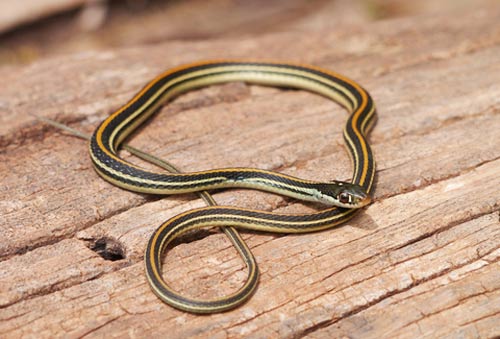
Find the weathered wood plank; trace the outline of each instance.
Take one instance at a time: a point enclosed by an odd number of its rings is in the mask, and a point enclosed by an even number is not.
[[[30,112],[52,116],[49,112],[69,112],[63,115],[70,121],[84,119],[84,125],[91,130],[100,118],[94,114],[85,119],[85,115],[110,105],[111,96],[116,106],[125,101],[132,93],[129,89],[125,95],[117,95],[116,80],[100,82],[105,65],[99,65],[87,85],[68,80],[68,88],[64,91],[62,81],[46,95],[23,92],[16,96],[14,87],[37,91],[43,90],[43,86],[31,84],[33,80],[50,83],[51,71],[19,79],[19,84],[2,91],[5,110],[4,142],[8,144],[1,166],[3,171],[10,172],[7,182],[25,182],[24,192],[18,192],[17,185],[8,186],[4,196],[25,196],[25,199],[5,199],[8,224],[17,225],[18,231],[2,229],[6,236],[18,239],[4,244],[9,249],[1,249],[2,255],[19,252],[31,246],[47,243],[60,233],[63,237],[102,218],[145,201],[134,194],[120,193],[119,189],[108,189],[108,185],[94,175],[86,158],[79,156],[87,151],[81,141],[58,137],[20,148],[15,143],[25,142],[24,134],[40,137],[40,127],[24,127],[34,122]],[[320,157],[323,153],[335,152],[323,167],[309,166],[296,174],[323,179],[345,177],[349,166],[339,135],[345,115],[337,106],[320,98],[303,93],[281,93],[258,90],[261,94],[244,101],[246,89],[236,89],[227,99],[238,104],[196,109],[175,116],[185,106],[214,105],[214,99],[197,100],[198,94],[194,93],[158,117],[136,141],[138,146],[166,157],[183,168],[191,170],[236,165],[286,169],[291,165]],[[468,49],[461,54],[453,50],[454,58],[409,66],[408,78],[416,79],[424,77],[425,81],[412,81],[399,86],[401,75],[398,71],[373,78],[367,73],[363,84],[371,90],[381,113],[380,122],[372,137],[375,144],[380,139],[430,129],[463,116],[494,112],[498,101],[497,56],[498,50],[488,47],[498,36],[489,37],[484,51],[473,54]],[[41,212],[36,209],[39,200],[65,203],[59,208],[47,206]],[[33,163],[33,167],[26,167],[36,149],[45,163]],[[85,93],[92,94],[81,104],[78,86],[85,86]],[[39,67],[32,66],[28,71],[54,68],[51,61]],[[89,188],[89,195],[78,196],[75,192],[84,186]],[[77,62],[69,65],[69,72],[77,74],[76,69],[82,65]],[[58,199],[53,199],[53,190],[61,190],[64,194]],[[388,155],[395,162],[411,152],[406,151],[400,156]],[[289,133],[274,134],[276,127],[288,129]],[[26,212],[27,209],[37,214],[35,224]],[[208,93],[215,97],[221,90],[201,92],[202,98]],[[473,83],[466,78],[472,72],[478,75]],[[340,62],[339,69],[358,69]],[[100,206],[83,210],[74,206]],[[462,86],[460,91],[453,91],[457,82]],[[258,133],[260,142],[257,146],[253,139]],[[69,171],[54,171],[56,165]],[[399,85],[396,96],[390,89]],[[373,67],[369,61],[359,67]],[[202,122],[194,129],[192,121]],[[306,121],[312,130],[302,128]],[[219,152],[219,145],[224,145],[225,152]],[[79,219],[80,223],[71,224],[73,218]],[[69,152],[64,149],[78,149],[78,152]],[[120,197],[118,201],[112,201],[111,196]],[[468,43],[485,41],[480,38]],[[104,92],[108,98],[100,101]],[[311,122],[310,114],[315,114],[315,119]],[[143,76],[142,83],[151,76]],[[323,133],[309,133],[320,129]],[[435,46],[432,41],[427,48]],[[282,125],[285,120],[290,126]],[[414,38],[414,32],[408,38]]]
[[[20,300],[27,299],[38,295],[49,294],[53,291],[59,290],[83,281],[94,279],[105,272],[118,268],[122,263],[115,264],[109,261],[102,260],[96,253],[85,246],[83,242],[69,239],[58,242],[51,246],[47,246],[36,249],[24,255],[13,257],[12,259],[0,262],[0,308],[5,307]]]
[[[498,301],[500,297],[499,280],[500,267],[498,263],[498,249],[481,259],[449,272],[402,293],[390,297],[372,307],[338,321],[332,321],[327,326],[323,325],[307,336],[311,338],[339,337],[345,336],[373,338],[387,337],[410,338],[419,337],[444,338],[465,337],[490,338],[498,335],[498,323],[500,319]],[[475,224],[485,224],[489,222],[491,228],[496,221],[497,215],[491,215],[474,220]],[[464,312],[463,308],[474,311],[469,313]],[[463,225],[471,226],[471,222]],[[482,231],[482,227],[475,230]]]
[[[498,21],[500,14],[494,9],[457,15],[456,20],[442,20],[442,17],[418,18],[418,31],[414,28],[415,20],[394,20],[371,25],[366,28],[312,33],[275,34],[254,38],[239,38],[238,48],[228,49],[234,43],[221,40],[188,43],[172,42],[147,47],[148,57],[145,63],[142,48],[133,48],[119,52],[84,53],[49,59],[24,68],[14,67],[1,69],[4,81],[0,84],[0,107],[6,114],[0,115],[0,145],[8,145],[19,141],[33,124],[33,119],[26,113],[31,112],[51,116],[62,114],[69,121],[89,119],[101,120],[110,110],[120,105],[149,80],[167,68],[202,58],[241,57],[289,59],[289,55],[296,55],[295,60],[319,64],[345,73],[355,79],[362,79],[379,76],[389,72],[419,64],[448,59],[497,45],[500,39],[500,27],[489,23]],[[385,90],[391,89],[402,80],[398,80]],[[83,123],[96,124],[94,120]],[[441,33],[435,34],[438,26]],[[60,82],[53,82],[55,76]]]
[[[165,306],[150,293],[143,274],[142,263],[105,275],[100,278],[47,295],[19,302],[0,311],[1,319],[11,320],[1,324],[0,330],[13,336],[29,333],[50,333],[79,335],[94,328],[102,336],[110,331],[119,335],[126,335],[131,327],[146,335],[203,336],[222,337],[226,334],[261,337],[270,335],[291,336],[306,333],[319,324],[343,321],[353,315],[378,305],[383,308],[388,299],[428,282],[432,285],[443,285],[443,279],[448,280],[472,270],[485,270],[493,275],[485,284],[485,289],[491,292],[491,299],[487,299],[491,315],[498,311],[498,303],[494,302],[498,287],[498,271],[487,264],[498,265],[498,241],[499,235],[498,212],[490,213],[498,207],[498,199],[494,194],[500,182],[498,171],[500,159],[481,166],[461,176],[439,182],[422,189],[388,198],[374,205],[363,215],[353,221],[350,225],[364,225],[364,228],[348,227],[302,236],[275,238],[256,246],[249,240],[261,265],[262,277],[258,293],[244,306],[232,312],[206,317],[185,314]],[[185,293],[193,294],[193,289],[203,289],[205,296],[207,291],[203,280],[212,279],[211,275],[216,275],[224,290],[237,274],[242,279],[234,260],[227,262],[227,252],[219,251],[194,263],[197,267],[194,272],[192,266],[186,269],[182,249],[177,248],[169,256],[169,264],[165,273],[176,288]],[[477,183],[489,181],[492,185],[473,202],[468,197],[476,191]],[[427,301],[418,303],[421,312],[433,312],[434,304]],[[422,315],[419,311],[407,316],[400,326],[405,326]],[[187,254],[193,256],[199,243],[183,245],[193,248]],[[418,296],[426,291],[425,286],[411,292]],[[485,311],[470,314],[482,320]],[[214,242],[211,236],[199,242]],[[455,293],[453,288],[442,293]],[[454,302],[461,301],[457,293]],[[388,330],[383,325],[379,331]]]
[[[10,336],[115,336],[282,337],[407,337],[416,333],[430,337],[459,335],[485,337],[500,335],[498,281],[500,185],[500,63],[500,29],[491,23],[500,19],[500,11],[477,11],[444,22],[439,16],[420,21],[416,31],[414,19],[383,22],[351,34],[327,33],[308,34],[307,49],[284,48],[301,34],[282,34],[238,41],[157,46],[146,50],[151,59],[143,63],[144,49],[65,57],[1,71],[11,86],[0,85],[1,133],[0,171],[2,178],[0,209],[2,216],[0,252],[0,332]],[[157,300],[145,282],[141,257],[150,234],[164,219],[203,204],[192,196],[153,198],[122,191],[102,181],[90,167],[85,142],[41,126],[29,114],[33,112],[66,121],[88,132],[160,69],[197,58],[211,58],[231,46],[230,56],[255,55],[283,58],[292,53],[303,60],[348,73],[370,90],[376,101],[380,118],[371,138],[378,163],[377,201],[344,227],[302,236],[244,235],[259,261],[262,277],[257,293],[242,308],[223,314],[199,317],[172,310]],[[133,144],[191,170],[228,166],[257,166],[317,179],[347,178],[351,168],[340,134],[346,115],[336,104],[307,93],[233,84],[204,89],[177,99],[131,140]],[[189,295],[206,298],[236,290],[246,276],[243,265],[222,234],[212,233],[178,246],[169,252],[164,274],[175,288]],[[300,212],[313,208],[269,194],[236,190],[216,193],[218,203],[284,212]],[[107,261],[88,248],[107,244],[124,259]]]

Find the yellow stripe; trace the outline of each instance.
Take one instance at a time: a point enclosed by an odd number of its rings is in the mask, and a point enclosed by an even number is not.
[[[226,66],[202,71],[193,72],[175,79],[166,84],[153,96],[116,128],[115,132],[110,139],[111,146],[114,146],[113,142],[116,134],[119,130],[131,120],[138,115],[142,113],[145,107],[149,107],[162,93],[165,97],[165,100],[169,98],[170,92],[164,92],[167,88],[172,86],[177,83],[192,77],[205,75],[226,70],[232,66]],[[327,83],[331,86],[342,92],[354,102],[356,102],[355,98],[349,91],[335,83],[311,74],[299,71],[286,70],[286,72],[282,69],[269,67],[243,66],[238,67],[233,66],[236,70],[240,70],[248,71],[252,70],[259,71],[274,71],[288,74],[299,75]],[[102,134],[107,125],[134,103],[141,99],[142,97],[149,89],[166,76],[176,72],[166,72],[166,74],[158,77],[153,80],[130,101],[124,106],[110,116],[101,126],[98,132],[97,137],[98,141],[102,141]],[[348,109],[352,109],[349,103],[345,101],[334,92],[332,90],[330,94],[325,93],[324,95],[329,97],[340,103]],[[232,79],[222,80],[220,82],[235,81],[245,78],[245,74],[235,74]],[[121,160],[113,154],[108,152],[102,143],[100,143],[101,148],[110,156],[114,157],[119,161]],[[211,84],[220,83],[217,79],[207,82],[207,84]],[[338,78],[355,86],[355,84],[339,76]],[[267,78],[260,76],[261,82],[266,83]],[[193,86],[186,86],[185,90],[193,88]],[[292,82],[288,77],[288,83]],[[259,79],[254,79],[256,83]],[[246,81],[252,81],[250,78]],[[183,92],[179,90],[179,94]]]
[[[213,84],[232,81],[243,81],[262,85],[283,86],[305,89],[325,96],[337,102],[349,110],[352,116],[352,133],[344,127],[344,136],[350,147],[350,155],[354,170],[354,177],[359,176],[359,184],[371,189],[374,177],[374,162],[370,163],[369,149],[364,137],[366,130],[370,130],[376,118],[371,119],[375,112],[374,106],[368,108],[369,96],[357,83],[336,73],[309,65],[269,62],[252,65],[236,60],[222,60],[190,64],[174,68],[161,74],[148,84],[126,104],[104,121],[95,133],[96,142],[100,152],[127,167],[144,170],[119,158],[115,153],[115,148],[163,103],[180,94],[193,89]],[[237,306],[247,299],[255,287],[254,282],[257,278],[257,269],[250,251],[235,229],[230,228],[225,231],[249,267],[248,279],[241,289],[231,295],[203,302],[182,297],[168,286],[157,269],[161,264],[162,252],[171,241],[187,231],[210,226],[227,226],[228,221],[235,227],[261,231],[296,233],[316,231],[331,227],[347,220],[354,215],[354,210],[339,210],[335,207],[316,213],[295,215],[298,220],[290,221],[278,220],[279,215],[266,211],[259,212],[242,208],[229,208],[239,214],[211,214],[215,207],[209,207],[180,214],[161,225],[154,233],[148,245],[149,257],[145,256],[146,266],[152,268],[146,270],[148,281],[156,295],[174,307],[191,312],[217,312]],[[238,186],[262,189],[304,200],[316,200],[321,194],[316,188],[306,187],[314,182],[276,173],[257,169],[241,168],[224,169],[225,172],[237,173],[246,179],[233,182],[220,174],[222,170],[211,170],[191,173],[187,175],[213,175],[213,177],[193,180],[181,175],[164,176],[165,180],[140,177],[112,168],[101,154],[94,154],[91,149],[91,156],[98,172],[103,178],[120,187],[143,193],[184,193],[195,189],[203,190],[210,188],[218,181],[224,181],[224,187]],[[103,133],[111,123],[139,100],[145,102],[133,112],[129,112],[110,134],[109,141],[110,152],[104,144]],[[154,93],[146,94],[158,82],[180,71],[184,74],[171,79]],[[355,91],[321,75],[321,73],[349,84]],[[291,184],[265,178],[266,174],[288,180]],[[196,68],[204,65],[211,66],[201,70]],[[162,177],[163,173],[149,172],[149,174],[158,174]],[[196,212],[202,214],[197,217],[191,215]],[[356,97],[356,92],[361,98],[359,103]],[[251,177],[252,173],[263,177]],[[303,69],[293,69],[287,67],[299,67]],[[367,172],[372,165],[373,172]],[[166,186],[161,189],[152,186]],[[358,153],[357,147],[362,150]]]

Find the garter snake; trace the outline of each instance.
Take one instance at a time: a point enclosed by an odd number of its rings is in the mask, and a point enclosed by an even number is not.
[[[303,64],[222,60],[201,62],[182,66],[168,70],[151,81],[125,105],[113,113],[98,126],[90,140],[90,155],[96,171],[106,180],[117,186],[137,192],[156,194],[175,194],[232,187],[239,187],[263,190],[303,200],[318,202],[328,205],[328,209],[313,213],[288,215],[233,207],[210,206],[185,212],[172,218],[161,225],[153,234],[147,246],[145,257],[145,263],[147,279],[153,291],[160,299],[176,308],[195,313],[210,313],[228,310],[246,301],[257,285],[258,270],[251,252],[233,227],[261,231],[285,233],[299,233],[317,231],[332,227],[351,218],[357,209],[369,203],[375,172],[375,162],[366,135],[376,120],[375,106],[369,94],[357,83],[341,75],[325,69]],[[233,81],[240,81],[253,84],[301,89],[322,95],[338,103],[348,110],[350,115],[344,128],[344,139],[353,164],[354,172],[351,182],[335,181],[324,183],[301,179],[275,172],[249,168],[228,168],[186,173],[169,173],[146,170],[120,158],[117,153],[120,144],[164,103],[183,93],[200,87]],[[249,268],[248,279],[238,291],[225,297],[209,300],[197,300],[184,297],[168,286],[162,277],[162,258],[166,247],[172,240],[193,229],[221,225]]]

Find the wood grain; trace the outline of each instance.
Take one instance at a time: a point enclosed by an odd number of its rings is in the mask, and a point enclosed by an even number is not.
[[[440,15],[385,21],[352,31],[269,34],[245,39],[159,45],[55,57],[27,66],[0,69],[3,82],[0,86],[0,172],[3,178],[0,193],[0,258],[0,332],[8,337],[109,337],[262,337],[309,338],[452,337],[488,338],[500,335],[500,190],[500,26],[500,11],[494,7],[445,18]],[[231,312],[201,317],[177,311],[159,302],[145,282],[142,260],[145,245],[152,231],[166,218],[204,204],[193,196],[149,197],[120,190],[101,180],[93,170],[87,155],[86,143],[37,122],[30,113],[56,118],[87,133],[162,69],[185,62],[222,56],[285,59],[293,58],[337,70],[361,82],[374,97],[380,118],[370,138],[379,167],[375,202],[346,225],[327,231],[297,236],[248,233],[243,234],[257,258],[262,272],[259,288],[247,304]],[[130,140],[131,144],[175,163],[185,171],[237,165],[273,169],[307,178],[348,179],[352,169],[340,135],[346,115],[337,105],[312,94],[235,83],[207,88],[176,99]],[[234,291],[245,279],[245,267],[222,234],[210,231],[177,246],[169,252],[164,270],[165,278],[183,294],[206,298]],[[275,195],[233,189],[214,194],[218,203],[282,212],[303,212],[314,208]]]

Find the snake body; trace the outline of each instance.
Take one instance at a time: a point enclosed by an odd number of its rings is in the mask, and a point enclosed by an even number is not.
[[[290,215],[251,210],[242,208],[213,206],[192,210],[172,218],[164,223],[155,231],[148,244],[145,255],[146,276],[153,291],[160,299],[176,308],[195,313],[210,313],[228,310],[246,301],[255,289],[258,279],[258,269],[252,254],[234,227],[252,230],[285,233],[299,233],[317,231],[332,227],[351,218],[357,209],[369,203],[375,174],[375,162],[366,136],[376,120],[375,106],[368,92],[355,82],[339,74],[315,66],[287,63],[231,61],[207,61],[173,68],[156,77],[126,104],[103,121],[95,131],[90,142],[90,155],[95,168],[104,179],[120,187],[137,192],[156,194],[176,194],[224,188],[239,187],[263,190],[302,200],[318,202],[328,205],[328,209],[316,213]],[[301,89],[322,95],[335,101],[347,109],[350,114],[344,129],[344,138],[353,163],[354,173],[351,183],[336,181],[325,183],[306,180],[275,172],[249,168],[229,168],[186,173],[169,173],[146,170],[120,158],[117,153],[121,143],[163,104],[182,93],[205,86],[233,81],[242,81],[247,83]],[[211,226],[221,226],[244,259],[249,269],[247,282],[236,292],[224,297],[205,301],[184,297],[168,286],[161,275],[163,254],[168,244],[181,235],[191,230]]]

